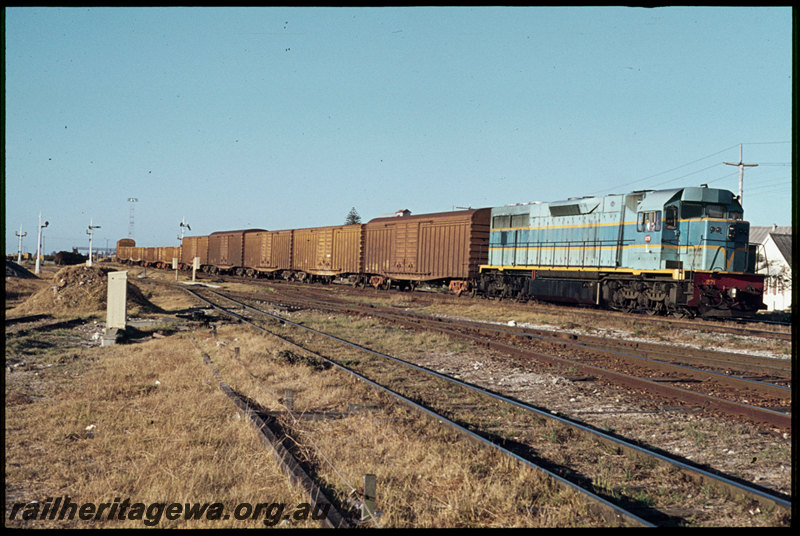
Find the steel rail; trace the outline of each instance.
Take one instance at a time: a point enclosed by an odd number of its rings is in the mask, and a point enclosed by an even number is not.
[[[351,524],[347,520],[339,511],[333,503],[272,431],[269,425],[259,413],[258,409],[234,391],[224,380],[207,353],[201,351],[204,362],[210,369],[218,383],[221,390],[233,403],[259,433],[263,443],[272,450],[273,457],[285,473],[289,476],[291,481],[301,486],[303,490],[309,498],[315,509],[320,505],[325,506],[325,517],[320,521],[323,528],[350,528]]]
[[[596,346],[591,342],[584,342],[545,335],[540,335],[483,324],[473,321],[459,320],[460,323],[471,326],[478,329],[513,335],[555,343],[574,346],[597,352],[601,352],[613,356],[619,356],[647,363],[671,368],[678,372],[685,371],[695,375],[745,388],[753,387],[761,389],[767,393],[776,396],[785,396],[791,394],[791,387],[766,382],[759,380],[726,374],[702,369],[688,365],[678,363],[674,363],[634,353],[639,349],[626,347],[612,348],[605,346]],[[427,316],[416,313],[409,314],[422,317]],[[427,320],[434,320],[437,318],[428,316]]]
[[[595,376],[664,396],[671,397],[703,407],[710,405],[729,413],[788,431],[792,428],[792,419],[790,414],[722,398],[683,388],[660,381],[635,376],[529,349],[523,348],[438,326],[430,328],[454,337],[467,338],[478,344],[512,355],[544,362],[554,366],[571,367],[586,375]],[[748,379],[732,377],[692,368],[693,373],[700,374],[718,381],[722,380],[749,387],[766,385],[774,395],[785,396],[789,388]],[[355,306],[345,305],[345,312],[349,311],[361,314],[370,314],[378,317],[385,315],[397,318],[397,313],[393,311],[382,313],[379,307],[369,306],[374,310],[367,313],[356,310]],[[604,349],[592,349],[621,357],[647,361],[655,364],[660,362],[634,355],[616,353],[612,350]],[[662,366],[685,371],[690,369],[685,366],[663,363]],[[554,339],[559,344],[577,344],[568,340]],[[411,325],[411,320],[397,320]],[[438,322],[442,322],[441,318],[431,317]],[[672,378],[670,381],[677,382],[681,380]],[[408,313],[412,315],[423,316],[416,313]]]
[[[785,396],[791,392],[791,388],[787,386],[702,369],[688,365],[670,362],[648,356],[656,351],[649,347],[639,354],[640,349],[621,345],[615,348],[610,345],[604,345],[602,340],[598,337],[578,335],[575,340],[561,338],[550,334],[544,334],[541,330],[522,328],[511,329],[478,321],[461,319],[455,320],[449,318],[449,322],[455,322],[475,329],[525,337],[560,344],[567,344],[584,348],[590,350],[633,359],[660,366],[670,367],[679,372],[684,371],[735,386],[748,388],[752,386],[761,389],[774,396]],[[371,310],[369,314],[377,316],[404,316],[418,318],[424,321],[442,321],[438,317],[415,312],[406,311],[400,314],[390,308],[370,306],[381,311],[377,314]],[[343,308],[349,308],[353,306],[328,301],[329,306]],[[579,342],[585,338],[589,342]],[[661,350],[662,355],[667,351]]]
[[[747,358],[755,363],[751,366],[737,361],[734,366],[738,366],[750,371],[761,371],[767,369],[777,374],[786,373],[791,373],[791,361],[755,355],[725,352],[715,352],[688,347],[683,351],[692,356],[701,355],[704,360],[712,360],[720,366],[725,366],[734,358]],[[669,352],[663,349],[663,345],[641,341],[637,342],[633,345],[622,342],[617,343],[609,341],[602,337],[582,334],[570,335],[570,339],[590,341],[585,343],[606,350],[610,349],[616,351],[620,348],[628,349],[632,346],[637,353],[647,357],[662,355]],[[449,321],[475,327],[479,329],[492,330],[529,337],[537,337],[544,340],[552,337],[552,331],[534,328],[527,328],[519,326],[510,328],[501,324],[467,319],[449,319]],[[350,303],[342,300],[326,299],[314,296],[315,301],[326,303],[333,307],[353,307]],[[433,315],[410,311],[403,311],[404,315],[427,319],[441,320]],[[390,307],[368,304],[368,307],[384,311],[388,314],[397,314],[394,308]],[[287,285],[287,289],[301,292],[306,289]]]
[[[209,305],[240,321],[328,362],[335,367],[379,390],[386,393],[437,422],[443,423],[472,440],[495,449],[520,463],[540,472],[562,486],[583,495],[594,504],[599,506],[600,510],[595,512],[608,521],[620,523],[629,526],[655,527],[654,524],[624,509],[545,468],[505,448],[393,390],[388,388],[337,362],[301,346],[290,340],[267,330],[244,317],[213,303],[192,290],[184,289],[188,292]],[[332,335],[324,333],[239,302],[209,289],[213,294],[235,302],[244,307],[273,318],[283,324],[287,324],[313,332],[366,352],[379,356],[384,355]],[[391,359],[396,359],[389,356],[384,356]]]
[[[735,495],[742,495],[755,500],[766,507],[776,506],[791,511],[791,503],[790,499],[771,491],[742,482],[738,482],[726,476],[716,474],[668,455],[650,450],[628,441],[558,415],[546,411],[509,397],[482,388],[399,358],[384,354],[338,337],[292,321],[266,311],[261,310],[212,290],[207,290],[220,297],[231,301],[245,308],[270,317],[281,323],[286,323],[341,343],[384,359],[389,359],[438,378],[469,389],[548,419],[556,421],[579,430],[631,454],[636,453],[654,457],[660,461],[673,465],[686,472],[698,483],[710,483]],[[230,315],[259,329],[265,330],[244,318],[214,304],[193,292],[198,298]],[[337,363],[331,362],[336,366],[348,370]]]

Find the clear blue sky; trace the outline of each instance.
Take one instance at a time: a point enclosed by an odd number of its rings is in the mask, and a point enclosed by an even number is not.
[[[683,7],[648,9],[619,7],[509,8],[48,8],[6,8],[5,251],[16,252],[19,226],[27,233],[23,249],[35,252],[38,213],[51,223],[45,231],[45,252],[88,246],[89,219],[97,226],[94,245],[105,246],[129,235],[130,202],[134,196],[134,239],[142,246],[174,245],[184,217],[195,235],[240,228],[280,229],[341,224],[353,206],[365,221],[406,207],[415,214],[589,195],[700,185],[738,190],[738,169],[722,162],[738,162],[741,142],[745,162],[760,165],[745,169],[744,215],[753,225],[792,224],[792,8]]]

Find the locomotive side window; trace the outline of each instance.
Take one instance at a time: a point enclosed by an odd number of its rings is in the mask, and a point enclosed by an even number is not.
[[[521,214],[517,215],[513,215],[511,218],[511,227],[513,228],[526,227],[528,223],[528,214]]]
[[[682,219],[687,219],[698,218],[702,217],[703,213],[703,206],[699,204],[693,203],[683,203],[681,206],[681,215]]]
[[[665,209],[665,227],[668,229],[675,229],[677,226],[678,212],[676,206],[667,206]]]
[[[661,211],[650,211],[648,212],[639,212],[637,218],[637,231],[642,232],[661,231]]]
[[[506,215],[502,216],[494,216],[493,221],[492,227],[495,229],[499,229],[506,228],[510,227],[510,216]]]

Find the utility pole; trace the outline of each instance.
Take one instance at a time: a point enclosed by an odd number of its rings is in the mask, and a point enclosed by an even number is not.
[[[22,230],[22,225],[20,226],[20,230],[18,233],[14,233],[19,237],[18,254],[18,258],[17,263],[21,265],[22,259],[21,261],[22,247],[22,238],[28,235],[26,234],[28,233],[23,233]]]
[[[92,265],[92,251],[93,233],[94,229],[102,228],[99,226],[93,226],[92,218],[90,220],[90,225],[86,232],[89,236],[89,251],[88,266],[91,267]]]
[[[740,157],[738,163],[722,162],[727,165],[737,166],[739,169],[739,202],[743,207],[743,173],[744,167],[755,167],[759,164],[749,164],[743,163],[742,154],[742,144],[739,145],[740,151]]]
[[[41,211],[39,215],[38,231],[37,248],[37,252],[35,266],[35,273],[37,276],[40,272],[40,266],[42,239],[42,229],[49,225],[49,221],[45,221],[44,227],[41,222]]]

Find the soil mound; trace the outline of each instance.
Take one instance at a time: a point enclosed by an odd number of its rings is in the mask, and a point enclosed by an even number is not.
[[[29,278],[37,278],[34,274],[25,268],[15,262],[11,261],[6,261],[6,277]]]
[[[49,313],[54,314],[85,314],[104,313],[106,309],[108,287],[107,284],[109,268],[89,267],[85,265],[67,266],[57,272],[52,280],[52,284],[34,294],[18,307],[17,311],[27,314]],[[158,313],[163,311],[144,297],[141,291],[129,280],[127,284],[127,314]]]

